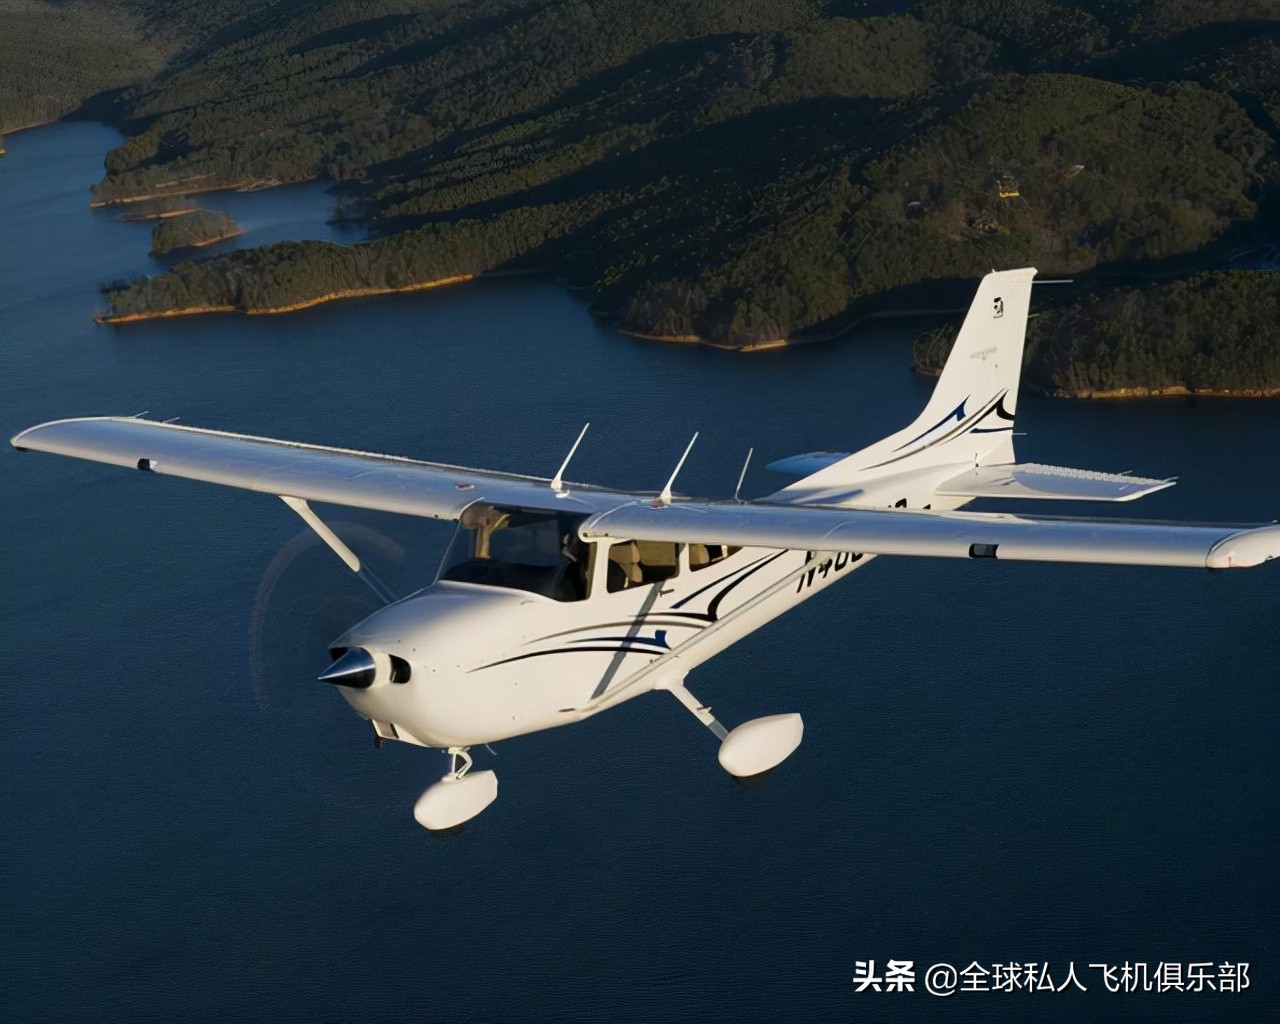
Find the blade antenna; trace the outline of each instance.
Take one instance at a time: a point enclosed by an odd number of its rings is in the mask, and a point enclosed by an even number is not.
[[[745,480],[746,474],[754,453],[754,448],[750,447],[748,452],[735,488],[733,499],[736,503],[741,501],[740,494],[741,488]]]
[[[672,487],[700,433],[695,432],[664,488],[654,502],[654,507],[669,505],[672,499]]]
[[[557,497],[565,497],[569,493],[563,486],[563,475],[588,430],[590,423],[586,422],[570,450],[550,484],[551,488]]]

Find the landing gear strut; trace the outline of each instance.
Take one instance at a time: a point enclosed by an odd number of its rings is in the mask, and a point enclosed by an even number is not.
[[[474,763],[468,752],[468,747],[451,747],[447,751],[451,758],[451,771],[445,778],[451,777],[458,782],[466,776]]]
[[[803,737],[803,721],[799,714],[791,713],[768,716],[748,721],[728,731],[714,716],[708,706],[702,705],[679,679],[663,686],[720,740],[718,759],[722,767],[730,774],[738,778],[747,778],[763,774],[778,765],[797,749]]]
[[[491,770],[472,772],[473,762],[467,747],[451,747],[446,751],[451,757],[451,768],[441,779],[423,792],[414,806],[414,818],[428,830],[439,831],[453,828],[474,817],[487,807],[497,796],[497,775]]]

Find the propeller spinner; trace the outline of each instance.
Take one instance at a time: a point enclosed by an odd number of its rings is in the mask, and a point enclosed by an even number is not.
[[[319,680],[330,684],[359,689],[365,689],[372,685],[377,675],[377,664],[373,655],[363,648],[357,647],[348,650],[337,658],[332,665],[319,675]]]

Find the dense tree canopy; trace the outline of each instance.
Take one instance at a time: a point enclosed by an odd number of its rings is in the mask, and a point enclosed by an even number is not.
[[[123,0],[76,0],[57,4],[33,0],[0,0],[0,134],[57,119],[77,109],[85,99],[104,90],[135,82],[154,74],[163,64],[171,48],[161,38],[143,31],[137,16]]]
[[[919,282],[975,276],[991,267],[1034,263],[1047,273],[1162,260],[1199,251],[1252,217],[1279,187],[1274,110],[1280,23],[1267,3],[1232,0],[1190,5],[1163,0],[922,0],[869,4],[856,0],[307,0],[246,5],[227,0],[121,0],[143,39],[178,38],[182,48],[161,72],[116,97],[127,140],[108,156],[97,203],[320,178],[341,183],[340,216],[368,219],[376,240],[355,247],[282,246],[211,259],[108,291],[113,311],[138,313],[190,306],[290,305],[312,296],[412,284],[510,266],[550,269],[583,288],[598,312],[639,333],[698,337],[733,346],[832,328],[860,300]]]
[[[1226,271],[1195,275],[1156,287],[1111,289],[1088,293],[1069,305],[1033,316],[1028,327],[1024,379],[1028,386],[1049,394],[1087,397],[1099,393],[1194,392],[1249,392],[1280,396],[1280,271]],[[912,359],[920,372],[939,372],[955,339],[955,324],[919,336]]]
[[[240,228],[230,216],[218,211],[198,209],[160,220],[152,232],[152,253],[162,255],[186,248],[200,247],[240,234]]]

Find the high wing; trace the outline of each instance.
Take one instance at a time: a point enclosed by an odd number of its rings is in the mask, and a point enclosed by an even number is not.
[[[1222,568],[1252,566],[1280,555],[1280,525],[1220,526],[896,509],[850,508],[775,502],[635,501],[636,495],[577,485],[563,498],[543,479],[156,422],[136,418],[98,417],[55,421],[30,428],[11,439],[15,448],[48,452],[287,497],[441,519],[456,519],[472,502],[581,512],[588,516],[579,530],[585,539],[635,539],[803,550],[879,554]]]
[[[17,449],[42,451],[293,498],[447,520],[456,519],[467,506],[477,501],[510,506],[590,512],[613,506],[632,497],[574,484],[572,494],[562,499],[552,492],[549,480],[394,457],[124,417],[97,417],[60,420],[31,427],[10,440]]]
[[[829,552],[1088,563],[1226,568],[1249,567],[1280,556],[1280,525],[1206,526],[1158,522],[896,509],[847,508],[763,503],[678,502],[669,505],[634,502],[589,518],[579,529],[584,539],[629,539],[746,546]]]

